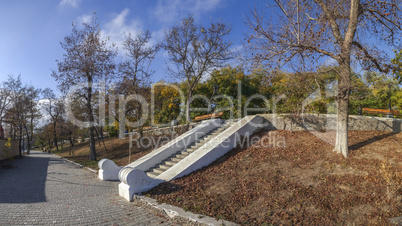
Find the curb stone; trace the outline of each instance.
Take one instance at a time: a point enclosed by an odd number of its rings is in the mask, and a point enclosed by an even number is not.
[[[86,167],[80,164],[70,160],[63,157],[60,158],[62,159],[81,168],[83,168],[93,173],[97,174],[98,172],[98,171],[89,167]]]
[[[185,211],[181,208],[169,205],[164,203],[160,204],[155,200],[151,198],[143,196],[137,195],[133,195],[133,203],[147,209],[162,215],[167,218],[177,223],[184,225],[192,225],[196,226],[207,225],[217,225],[215,226],[222,225],[238,225],[238,224],[231,222],[223,220],[217,220],[211,217],[206,216]]]

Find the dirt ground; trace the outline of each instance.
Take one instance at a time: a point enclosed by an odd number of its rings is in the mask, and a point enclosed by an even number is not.
[[[337,224],[389,224],[388,218],[402,216],[402,133],[371,131],[349,131],[350,153],[348,159],[332,151],[334,147],[308,132],[272,131],[264,131],[254,135],[255,140],[261,139],[252,146],[233,150],[212,164],[185,177],[169,182],[161,184],[145,194],[162,202],[178,206],[190,211],[243,224],[263,225],[280,224],[332,225]]]

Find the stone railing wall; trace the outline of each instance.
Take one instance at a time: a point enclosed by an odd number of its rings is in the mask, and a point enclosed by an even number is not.
[[[261,114],[260,116],[264,117],[268,121],[265,121],[265,128],[269,129],[286,130],[296,131],[307,130],[323,131],[330,130],[336,130],[336,124],[337,118],[336,114],[308,114],[300,115],[296,116],[292,114]],[[361,130],[370,131],[374,130],[381,131],[390,131],[398,133],[402,131],[402,119],[392,118],[372,117],[366,116],[349,115],[349,130]]]
[[[171,134],[173,130],[175,134],[181,134],[193,128],[200,123],[190,123],[187,129],[187,125],[180,125],[172,127],[153,128],[143,130],[143,135],[148,136],[158,135],[162,135]]]

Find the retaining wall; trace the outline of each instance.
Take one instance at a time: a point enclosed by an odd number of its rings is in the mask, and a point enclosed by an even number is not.
[[[264,127],[268,129],[286,130],[295,131],[308,130],[321,131],[332,130],[336,130],[336,124],[337,118],[336,114],[305,114],[296,116],[292,114],[261,114],[261,116],[266,119]],[[366,116],[349,115],[349,119],[348,130],[361,130],[370,131],[374,130],[381,131],[391,131],[397,133],[402,131],[402,119],[392,118],[372,117]]]
[[[172,127],[154,128],[146,130],[143,130],[143,135],[146,135],[150,136],[155,135],[160,135],[171,134],[173,130],[176,134],[181,134],[193,128],[200,123],[192,123],[187,126],[188,125],[180,125]]]

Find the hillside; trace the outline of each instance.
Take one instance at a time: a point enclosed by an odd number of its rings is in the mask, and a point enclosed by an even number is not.
[[[351,155],[346,159],[332,151],[333,146],[326,143],[307,132],[272,131],[259,133],[254,137],[266,138],[270,136],[285,137],[286,147],[261,147],[269,145],[270,139],[263,139],[252,146],[243,149],[239,148],[233,150],[209,166],[187,176],[170,182],[161,184],[145,195],[156,199],[160,202],[164,202],[181,207],[187,210],[243,224],[305,224],[324,225],[335,224],[339,222],[361,224],[388,224],[388,218],[401,215],[402,211],[402,149],[401,145],[402,133],[397,133],[370,131],[349,131]]]

